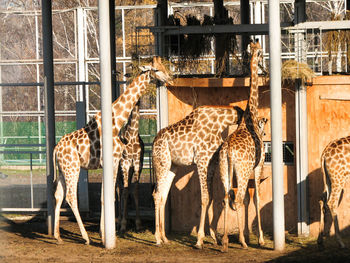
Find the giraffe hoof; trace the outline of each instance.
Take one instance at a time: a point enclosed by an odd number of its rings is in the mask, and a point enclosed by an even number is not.
[[[193,246],[197,249],[203,249],[203,245],[199,244],[195,244],[197,245]]]
[[[90,240],[86,240],[85,245],[90,245]]]
[[[243,250],[244,249],[248,249],[248,247],[246,243],[242,243],[244,244],[241,244]]]
[[[65,242],[60,238],[57,239],[57,244],[61,245],[62,244]]]
[[[221,251],[223,253],[227,253],[228,251],[228,245],[226,244],[222,246]]]

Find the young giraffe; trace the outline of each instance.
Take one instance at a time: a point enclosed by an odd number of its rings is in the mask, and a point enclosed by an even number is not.
[[[321,212],[318,242],[319,246],[323,246],[324,228],[324,218],[327,210],[330,211],[334,224],[335,234],[337,240],[341,248],[345,247],[340,235],[337,214],[337,208],[339,204],[340,195],[344,188],[346,182],[350,177],[350,136],[348,136],[343,138],[330,142],[324,150],[321,156],[321,169],[323,174],[324,190],[320,202],[320,208]]]
[[[227,223],[228,207],[228,201],[230,186],[234,172],[237,180],[237,195],[235,196],[234,207],[237,211],[238,224],[239,228],[239,240],[243,247],[247,248],[244,237],[243,230],[243,223],[241,218],[242,214],[243,203],[249,178],[254,172],[256,193],[256,206],[258,223],[259,237],[259,244],[263,246],[264,242],[260,219],[259,198],[259,183],[265,156],[264,145],[262,139],[262,134],[259,130],[258,117],[258,64],[260,57],[261,48],[259,42],[253,43],[250,44],[251,60],[251,66],[250,93],[248,102],[244,112],[242,121],[235,132],[230,135],[223,144],[219,153],[220,175],[222,181],[225,189],[225,194],[224,201],[225,205],[224,212],[224,235],[222,241],[223,246],[222,251],[228,251]]]
[[[118,175],[119,179],[118,180],[117,188],[119,204],[119,218],[118,222],[120,225],[120,230],[122,233],[126,230],[127,220],[127,204],[129,193],[129,184],[133,181],[135,184],[133,193],[134,193],[135,206],[136,210],[136,229],[140,231],[141,223],[139,212],[139,177],[141,173],[143,165],[144,148],[144,144],[139,134],[139,125],[140,113],[139,109],[140,105],[140,101],[138,101],[130,115],[128,122],[125,129],[121,135],[121,139],[125,146],[120,163],[120,167]],[[123,212],[122,209],[122,204],[123,206]]]
[[[192,111],[189,115],[180,121],[165,128],[159,131],[153,143],[152,159],[154,171],[156,179],[156,186],[153,194],[155,206],[155,215],[156,223],[155,235],[157,246],[163,242],[168,243],[165,233],[165,226],[164,211],[165,205],[170,188],[176,172],[176,166],[191,165],[196,163],[201,189],[201,214],[196,246],[198,248],[202,248],[203,244],[205,219],[209,202],[209,195],[208,190],[211,186],[207,176],[208,163],[223,141],[221,133],[230,125],[237,124],[241,118],[243,110],[238,107],[222,106],[201,106]],[[216,240],[213,230],[210,228],[212,237]]]
[[[55,194],[56,203],[55,210],[55,218],[54,237],[61,243],[59,228],[59,223],[60,209],[65,193],[67,202],[70,206],[74,214],[80,229],[83,238],[88,245],[90,243],[89,238],[83,224],[78,210],[77,199],[77,186],[80,168],[91,169],[96,169],[101,167],[103,163],[102,158],[101,121],[101,112],[98,112],[88,123],[85,127],[71,133],[63,136],[56,146],[53,153],[54,165],[56,168],[56,157],[60,173],[57,180],[56,175],[57,186]],[[161,61],[159,57],[154,57],[151,64],[141,67],[142,73],[137,77],[133,81],[124,92],[112,105],[113,137],[113,155],[114,171],[113,175],[115,184],[119,162],[125,145],[119,140],[119,133],[121,128],[127,120],[136,103],[145,91],[147,85],[150,81],[158,80],[162,82],[170,82],[171,78]],[[103,187],[102,185],[101,196],[101,217],[100,226],[102,241],[104,244],[104,217]]]

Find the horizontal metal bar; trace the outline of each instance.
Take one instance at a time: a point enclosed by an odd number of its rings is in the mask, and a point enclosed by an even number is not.
[[[70,82],[56,82],[55,81],[54,86],[77,85],[100,85],[100,82],[90,82],[76,81],[72,81]],[[42,86],[45,84],[42,82],[34,82],[30,83],[0,83],[0,86],[6,87],[17,86],[21,87],[22,86]],[[126,84],[126,81],[116,81],[117,84]]]
[[[284,29],[294,31],[292,30],[297,30],[304,29],[302,30],[313,29],[320,29],[324,31],[333,30],[343,30],[350,29],[350,21],[348,20],[343,20],[339,21],[311,21],[300,23],[290,27]]]
[[[0,147],[44,147],[47,145],[45,144],[0,144]]]
[[[44,154],[47,152],[43,151],[20,151],[22,150],[16,151],[11,150],[7,151],[0,151],[0,154],[5,154],[3,155],[10,154]]]
[[[236,24],[234,25],[225,25],[203,26],[184,26],[150,27],[136,27],[141,29],[145,28],[149,28],[151,32],[156,33],[164,32],[165,35],[192,34],[209,34],[226,33],[245,34],[243,33],[257,34],[261,35],[264,34],[268,35],[269,29],[269,24]],[[292,26],[292,23],[289,22],[280,23],[282,28]]]
[[[47,208],[0,208],[0,212],[46,212],[47,210]],[[61,208],[60,212],[66,212],[71,210],[66,208]]]

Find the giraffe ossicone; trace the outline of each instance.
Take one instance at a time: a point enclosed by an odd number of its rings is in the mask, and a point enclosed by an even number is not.
[[[56,202],[55,209],[55,217],[54,236],[60,244],[62,240],[60,236],[59,226],[60,208],[66,194],[66,200],[74,214],[80,229],[83,238],[86,244],[90,243],[89,238],[84,226],[78,209],[77,196],[77,188],[79,173],[81,168],[90,169],[99,169],[103,164],[102,154],[101,125],[101,112],[98,112],[84,127],[69,134],[64,135],[55,147],[53,156],[55,171],[55,180],[57,184],[55,195]],[[126,122],[132,110],[139,99],[146,90],[146,86],[152,81],[159,81],[167,83],[172,82],[172,78],[168,71],[162,63],[160,57],[154,57],[152,62],[138,75],[126,89],[124,93],[112,104],[113,140],[113,163],[114,167],[113,178],[115,185],[119,162],[122,156],[124,146],[119,137],[119,133],[121,128]],[[101,212],[100,231],[103,243],[105,242],[104,231],[104,210],[103,189],[102,185],[101,196]],[[59,177],[56,176],[56,159],[59,170]]]

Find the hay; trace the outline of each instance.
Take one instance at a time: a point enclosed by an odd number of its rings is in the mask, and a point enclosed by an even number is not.
[[[199,59],[201,57],[213,53],[212,44],[216,36],[211,33],[206,34],[182,34],[169,36],[167,40],[168,41],[167,45],[170,51],[170,55],[179,55],[179,60],[176,64],[176,71],[182,72],[186,72],[188,68],[192,69],[196,74],[205,72],[205,69],[203,72],[203,66]],[[229,17],[226,19],[219,21],[214,17],[204,15],[203,21],[192,15],[188,15],[184,17],[179,13],[175,15],[180,15],[181,19],[172,15],[168,17],[167,25],[180,27],[184,25],[191,26],[210,26],[222,24],[233,24],[233,19]],[[237,47],[236,35],[233,33],[229,33],[225,34],[220,34],[220,42],[224,44],[222,48],[225,50],[225,57],[215,63],[219,64],[215,67],[219,69],[218,76],[225,72],[226,67],[225,63],[231,54],[235,54]]]
[[[295,82],[295,80],[300,79],[305,83],[306,82],[311,81],[311,79],[315,76],[314,72],[310,69],[306,63],[296,62],[298,61],[292,60],[288,60],[283,63],[282,68],[282,83],[288,83]]]

